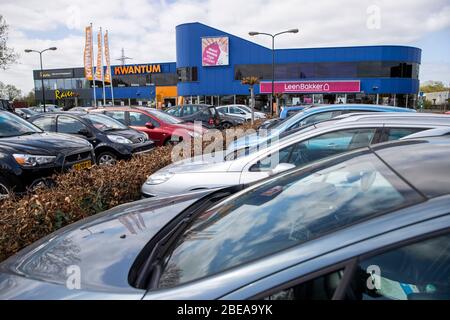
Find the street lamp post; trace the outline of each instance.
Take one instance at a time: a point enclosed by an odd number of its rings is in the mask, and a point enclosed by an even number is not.
[[[293,29],[273,34],[261,32],[249,32],[250,37],[251,36],[262,35],[266,35],[271,37],[272,39],[272,75],[271,88],[270,105],[271,111],[271,115],[273,115],[273,106],[274,92],[275,72],[275,37],[279,36],[280,35],[288,33],[292,33],[294,34],[299,32],[299,29]]]
[[[40,56],[40,63],[41,81],[42,90],[43,102],[43,108],[44,114],[46,111],[46,106],[45,99],[46,101],[45,95],[45,91],[43,77],[43,70],[42,53],[45,53],[43,52],[51,50],[53,51],[58,49],[55,47],[51,47],[41,51],[28,49],[24,50],[27,53],[35,52],[39,54]]]

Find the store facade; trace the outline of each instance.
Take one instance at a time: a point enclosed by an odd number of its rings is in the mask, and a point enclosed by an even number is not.
[[[176,103],[177,95],[177,84],[178,78],[176,72],[176,67],[175,63],[150,63],[148,64],[141,64],[118,66],[112,66],[112,76],[114,101],[116,105],[147,105],[156,103],[162,105],[171,103],[172,105]],[[94,89],[92,81],[87,81],[84,77],[84,68],[80,67],[76,68],[71,68],[46,70],[42,73],[38,70],[34,71],[35,92],[37,100],[41,103],[43,98],[42,91],[42,77],[44,81],[46,103],[58,105],[68,108],[79,106],[90,106],[94,105]],[[106,83],[104,91],[102,81],[96,81],[96,87],[95,94],[98,104],[103,105],[103,93],[105,93],[106,104],[112,103],[112,97],[110,85]]]
[[[352,47],[298,49],[287,49],[275,50],[275,92],[281,104],[316,103],[369,103],[412,107],[416,106],[419,87],[419,70],[421,59],[421,49],[403,46],[362,46]],[[217,29],[198,23],[190,23],[176,26],[177,66],[179,77],[178,94],[190,102],[201,102],[218,104],[233,103],[248,103],[248,86],[240,84],[244,77],[258,77],[261,83],[255,87],[257,96],[257,108],[268,104],[268,97],[272,90],[272,50]]]
[[[225,32],[200,23],[189,23],[176,26],[176,62],[112,66],[113,81],[115,104],[134,105],[147,105],[156,102],[159,106],[180,103],[204,103],[218,105],[237,103],[249,104],[249,87],[241,83],[245,77],[257,77],[260,82],[255,88],[258,109],[268,108],[268,102],[272,89],[272,51],[268,48]],[[364,103],[416,107],[419,88],[419,71],[421,60],[421,49],[407,46],[359,46],[347,47],[296,49],[285,49],[275,50],[275,91],[278,104],[289,105],[315,103],[320,104],[343,103]],[[93,104],[93,84],[84,79],[84,69],[80,67],[63,69],[45,70],[43,74],[47,103],[88,106]],[[34,76],[37,100],[42,100],[41,79],[41,71],[34,71]],[[103,92],[102,83],[97,81],[96,98],[103,104]],[[108,86],[104,92],[108,104],[111,100],[111,91]]]

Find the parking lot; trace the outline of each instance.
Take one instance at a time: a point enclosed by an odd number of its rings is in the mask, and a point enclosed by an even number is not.
[[[129,318],[137,305],[149,306],[144,316],[183,319],[236,318],[285,319],[310,307],[315,315],[342,307],[347,314],[366,315],[372,304],[360,313],[354,308],[367,301],[409,301],[402,314],[418,300],[450,300],[450,129],[449,36],[450,6],[444,0],[396,2],[288,0],[284,1],[146,0],[79,2],[41,0],[39,5],[28,0],[1,4],[0,19],[0,300],[85,300],[134,301],[132,307],[111,303]],[[63,318],[68,312],[87,310],[70,306],[61,312],[39,307]],[[340,300],[352,303],[321,306],[307,301]]]

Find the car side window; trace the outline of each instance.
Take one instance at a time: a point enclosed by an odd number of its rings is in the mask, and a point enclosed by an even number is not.
[[[44,131],[51,132],[56,132],[55,119],[54,117],[42,117],[33,121],[33,124],[37,126]]]
[[[425,130],[426,129],[418,128],[389,128],[384,130],[382,137],[382,141],[393,141],[398,140],[402,138]]]
[[[188,105],[183,107],[183,116],[192,115],[198,112],[199,112],[199,110],[198,106],[190,105]]]
[[[151,117],[145,114],[138,112],[129,112],[130,126],[144,127],[147,123],[151,123],[155,126],[153,127],[158,127],[160,126],[158,122],[156,121]]]
[[[324,134],[307,140],[303,142],[299,143],[290,161],[290,163],[300,166],[307,163],[342,153],[347,151],[369,146],[371,144],[376,132],[376,128],[362,128],[360,129],[354,129],[337,131]]]
[[[276,153],[272,154],[260,161],[250,168],[250,171],[256,172],[261,171],[267,171],[273,169],[280,163],[288,163],[297,166],[305,165],[311,162],[351,150],[369,146],[374,138],[377,128],[362,128],[360,129],[354,129],[337,131],[321,135],[295,144],[280,150],[279,158],[276,157]]]
[[[175,107],[177,108],[173,108],[166,110],[167,113],[173,116],[180,117],[181,117],[181,108]]]
[[[244,112],[240,109],[236,107],[230,107],[230,113],[232,114],[243,115],[246,113]]]
[[[126,124],[125,112],[123,111],[105,111],[105,113],[104,114],[116,120],[117,120],[123,124],[127,125]]]
[[[327,112],[324,112],[316,114],[311,115],[298,122],[289,128],[289,130],[297,129],[298,128],[312,124],[332,119],[332,118],[341,114],[341,112],[331,111]]]
[[[365,259],[359,263],[346,292],[346,298],[354,300],[431,300],[450,299],[450,235],[448,234],[430,239],[424,240]]]
[[[334,272],[329,273],[310,280],[291,287],[280,291],[264,298],[264,300],[331,300],[335,294],[336,290],[341,283],[345,271],[341,269]]]
[[[254,172],[262,172],[269,171],[275,168],[278,164],[283,163],[289,163],[290,155],[291,157],[292,152],[296,146],[297,145],[292,145],[282,149],[278,152],[276,152],[259,161],[251,167],[249,171]]]
[[[85,129],[87,131],[87,127],[80,121],[74,118],[65,116],[59,116],[57,119],[57,130],[59,133],[74,134],[79,134],[81,130]]]

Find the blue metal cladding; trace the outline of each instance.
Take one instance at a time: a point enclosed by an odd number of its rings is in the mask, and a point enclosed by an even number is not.
[[[176,47],[177,67],[198,67],[198,82],[187,82],[178,84],[178,95],[183,96],[212,95],[248,95],[248,87],[241,85],[240,81],[234,79],[234,65],[241,64],[272,64],[272,55],[270,49],[214,28],[198,23],[181,24],[176,27]],[[421,64],[421,49],[407,46],[359,46],[357,47],[317,48],[299,49],[284,49],[276,50],[276,63],[313,62],[346,62],[369,61],[397,61]],[[351,78],[350,80],[360,80],[362,93],[418,94],[420,80],[403,78],[365,78],[361,79]],[[201,38],[211,36],[229,36],[230,63],[228,66],[210,67],[203,67],[201,59]],[[256,93],[259,93],[259,88],[256,88]],[[301,79],[305,80],[315,80],[313,79]]]
[[[114,87],[114,98],[117,99],[155,99],[155,87],[153,84],[152,86],[138,87]],[[98,100],[103,99],[103,88],[96,88],[96,96]],[[108,85],[105,89],[105,93],[106,99],[111,99],[111,90]],[[92,97],[93,99],[93,94]]]

